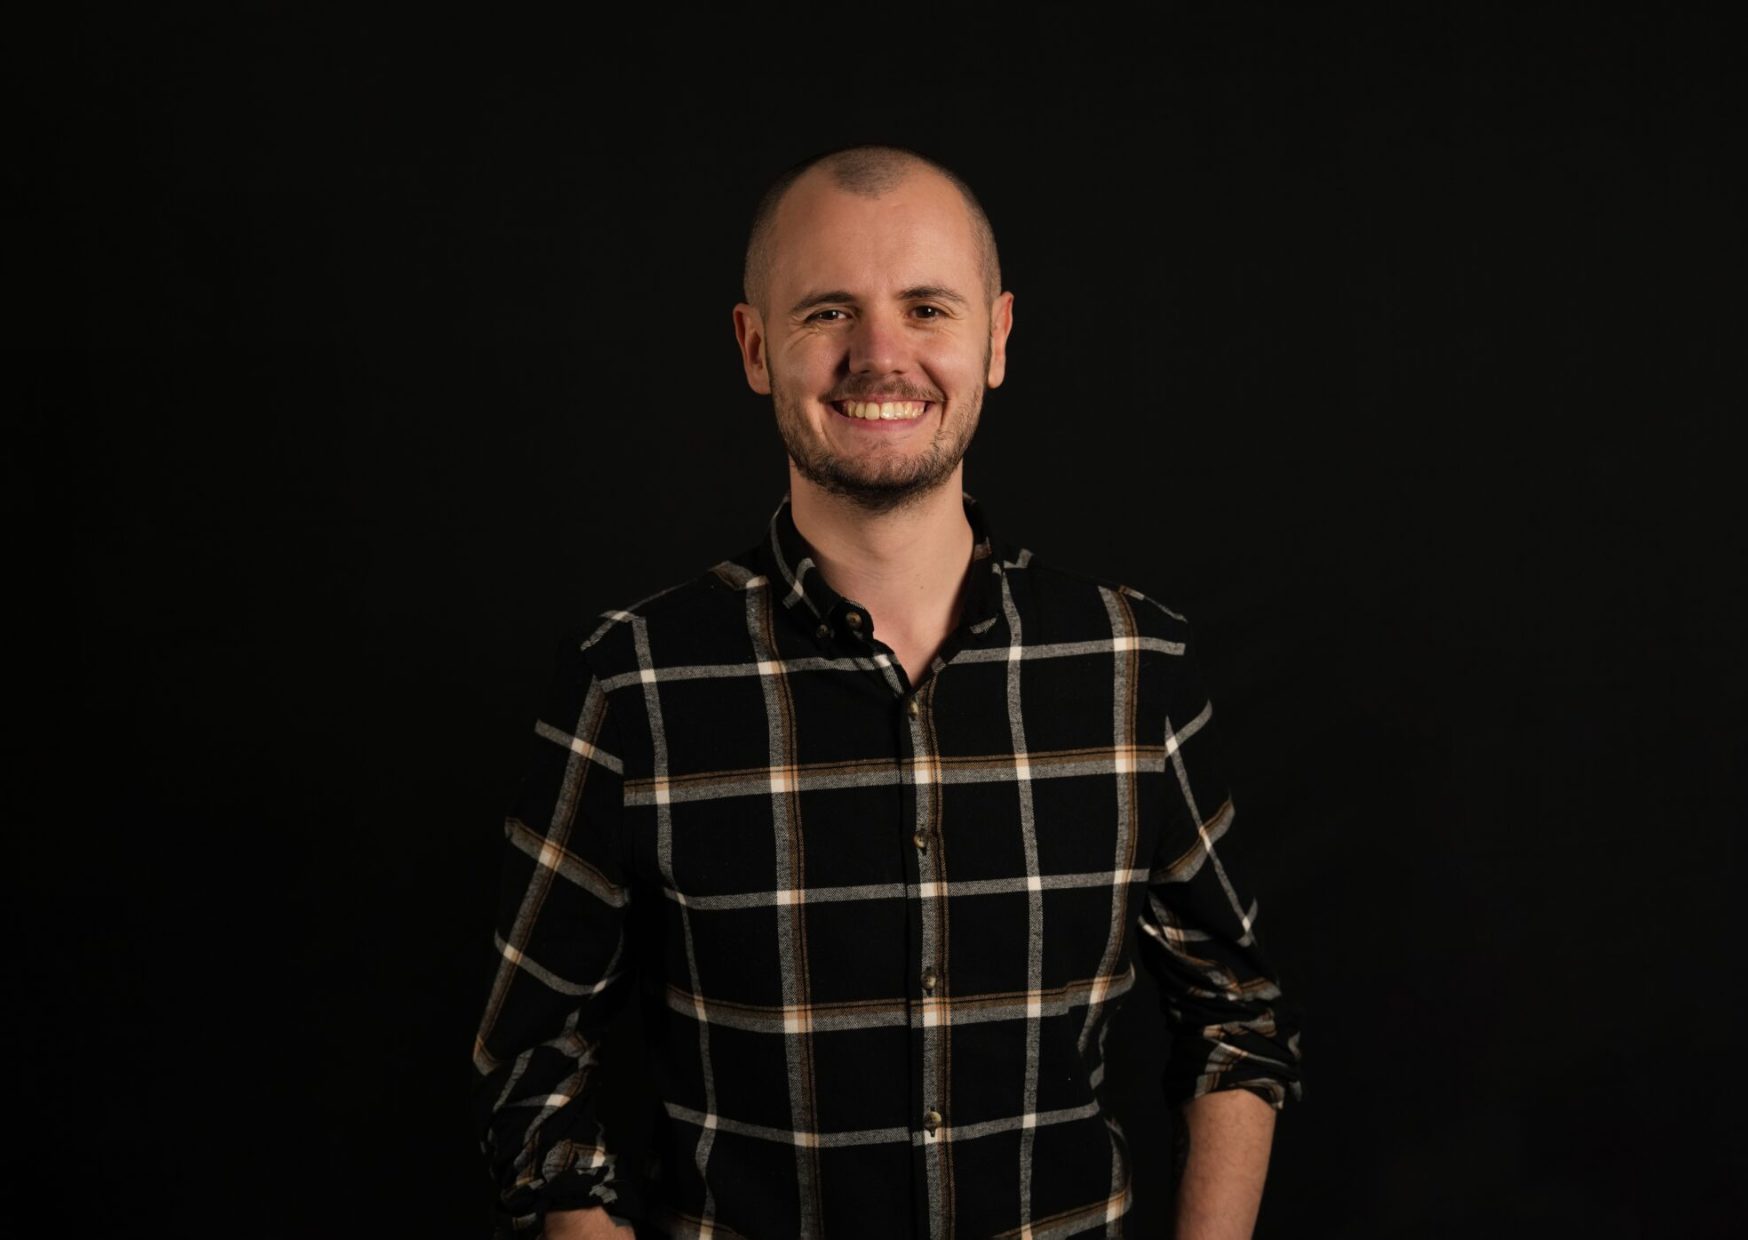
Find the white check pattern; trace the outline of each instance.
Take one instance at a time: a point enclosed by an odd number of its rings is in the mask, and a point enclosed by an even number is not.
[[[630,608],[605,612],[565,650],[506,829],[497,969],[474,1050],[485,1151],[501,1188],[501,1235],[536,1235],[544,1211],[605,1204],[659,1234],[682,1236],[1119,1236],[1131,1196],[1125,1142],[1102,1097],[1104,1036],[1141,960],[1160,980],[1174,1037],[1165,1087],[1174,1102],[1216,1089],[1250,1089],[1276,1107],[1301,1094],[1298,1027],[1255,937],[1256,904],[1218,844],[1235,820],[1184,617],[1127,586],[1055,569],[995,540],[980,505],[965,495],[975,545],[963,618],[919,685],[912,685],[862,607],[824,582],[783,500],[762,543]],[[662,1098],[655,1153],[661,1174],[645,1194],[621,1170],[594,1107],[599,1038],[615,1011],[640,995]]]

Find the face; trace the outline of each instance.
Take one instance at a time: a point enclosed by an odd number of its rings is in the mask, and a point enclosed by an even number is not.
[[[949,181],[920,168],[878,199],[845,193],[817,169],[792,186],[777,213],[772,266],[763,307],[736,306],[735,321],[749,384],[773,397],[777,424],[796,473],[807,483],[876,513],[904,506],[954,480],[977,425],[986,387],[999,386],[1005,372],[1005,342],[1011,326],[1011,292],[988,302],[977,239],[963,199]]]

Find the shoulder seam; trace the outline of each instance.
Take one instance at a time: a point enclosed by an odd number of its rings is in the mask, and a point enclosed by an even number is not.
[[[1135,600],[1144,602],[1181,624],[1189,625],[1188,617],[1162,601],[1135,588],[1118,579],[1057,565],[1047,560],[1038,562],[1028,548],[1020,547],[1013,559],[1002,561],[1006,568],[1036,567],[1046,573],[1077,580],[1119,592]]]
[[[1125,584],[1120,584],[1117,588],[1132,598],[1149,604],[1158,609],[1168,616],[1186,626],[1189,622],[1186,616],[1163,602]]]
[[[586,650],[602,641],[611,630],[636,618],[649,618],[653,610],[661,610],[651,606],[667,600],[673,603],[683,603],[687,594],[708,594],[731,588],[717,570],[723,565],[735,561],[725,560],[690,577],[648,594],[624,606],[605,609],[594,614],[599,623],[581,643],[581,648]]]

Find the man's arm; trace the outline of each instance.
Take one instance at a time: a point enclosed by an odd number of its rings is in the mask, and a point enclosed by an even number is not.
[[[1244,875],[1221,844],[1235,819],[1215,731],[1213,711],[1200,675],[1193,636],[1181,617],[1171,616],[1183,649],[1170,673],[1166,712],[1167,787],[1172,789],[1139,918],[1138,954],[1158,980],[1173,1041],[1164,1080],[1168,1102],[1181,1105],[1180,1140],[1186,1142],[1177,1218],[1183,1240],[1250,1236],[1258,1211],[1273,1133],[1274,1112],[1301,1093],[1298,1015],[1285,999],[1256,936],[1258,908]]]
[[[631,1227],[618,1225],[606,1209],[597,1207],[584,1210],[558,1211],[546,1215],[543,1240],[613,1240],[617,1237],[631,1236],[635,1234]]]
[[[501,1234],[535,1237],[545,1215],[612,1205],[617,1199],[614,1157],[596,1116],[595,1091],[601,1036],[632,990],[625,933],[630,893],[621,851],[624,748],[607,698],[586,657],[585,642],[573,639],[561,647],[559,667],[536,723],[533,753],[506,821],[495,943],[499,961],[473,1050],[483,1148],[498,1186]]]
[[[1276,1114],[1271,1106],[1249,1090],[1236,1089],[1198,1096],[1179,1111],[1177,1137],[1177,1197],[1174,1240],[1247,1240],[1253,1234],[1267,1170]]]

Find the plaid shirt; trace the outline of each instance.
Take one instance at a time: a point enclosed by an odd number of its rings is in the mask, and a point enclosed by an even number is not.
[[[783,500],[759,546],[625,610],[610,611],[563,655],[561,672],[536,725],[536,754],[507,820],[495,975],[475,1048],[484,1150],[500,1184],[502,1235],[536,1233],[544,1210],[618,1204],[621,1181],[594,1106],[599,1040],[612,1012],[640,989],[661,1108],[653,1152],[659,1172],[646,1225],[673,1236],[1119,1236],[1131,1186],[1123,1135],[1102,1104],[1104,1035],[1140,960],[1159,977],[1173,1034],[1165,1087],[1172,1102],[1237,1086],[1276,1106],[1300,1094],[1298,1032],[1256,940],[1257,906],[1216,846],[1234,819],[1184,617],[1130,587],[1053,568],[994,538],[981,507],[964,495],[975,546],[963,616],[919,685],[912,685],[863,606],[825,583]]]

